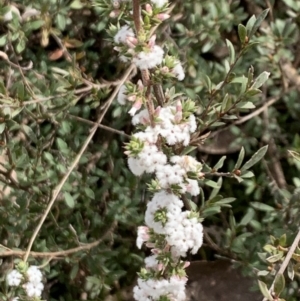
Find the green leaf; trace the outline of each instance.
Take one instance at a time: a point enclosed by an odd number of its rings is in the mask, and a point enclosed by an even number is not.
[[[219,191],[222,186],[223,179],[222,178],[222,177],[219,178],[217,183],[213,181],[210,180],[205,180],[206,186],[207,185],[213,188],[214,188],[211,193],[209,197],[209,199],[211,199],[217,196],[217,195]],[[206,181],[208,182],[207,184]]]
[[[87,186],[84,190],[86,195],[91,199],[95,199],[95,195],[93,190],[88,187]]]
[[[242,219],[239,224],[239,225],[244,226],[246,226],[252,219],[253,221],[254,215],[255,217],[255,212],[253,208],[249,207],[247,210],[247,213],[246,214]]]
[[[80,0],[75,0],[70,4],[70,8],[73,9],[79,9],[83,8],[83,5]]]
[[[285,287],[285,279],[283,275],[284,274],[277,274],[274,281],[274,291],[277,297],[279,296],[284,289]]]
[[[26,135],[27,137],[28,135],[29,139],[35,143],[37,143],[37,137],[36,135],[30,127],[24,124],[21,127],[21,128],[24,132]]]
[[[251,171],[245,171],[247,172],[242,172],[240,176],[240,177],[244,179],[245,178],[251,178],[255,176],[253,172]]]
[[[268,144],[257,151],[250,159],[250,160],[245,163],[241,169],[241,172],[248,170],[250,168],[262,159],[265,155],[267,151],[268,147]]]
[[[265,71],[261,73],[256,79],[250,88],[250,89],[254,89],[254,90],[259,88],[266,82],[269,77],[270,73],[266,71]]]
[[[70,193],[68,192],[64,192],[64,195],[65,201],[68,207],[73,208],[74,208],[75,204],[74,200]]]
[[[201,212],[201,217],[204,218],[208,217],[209,216],[214,215],[221,212],[221,207],[219,206],[214,206],[212,207],[211,207],[204,209],[202,213]]]
[[[227,39],[226,38],[226,43],[229,51],[230,61],[230,65],[234,64],[235,60],[235,52],[232,42]]]
[[[245,26],[241,24],[239,24],[238,27],[238,32],[239,38],[242,44],[244,44],[246,40],[247,32],[247,30]]]
[[[226,156],[222,156],[215,166],[214,165],[213,170],[217,171],[219,169],[223,167],[224,162],[226,158]]]
[[[263,282],[259,280],[258,281],[259,287],[261,292],[266,299],[267,297],[267,300],[272,301],[274,300],[269,291],[267,285]]]
[[[59,29],[63,31],[64,29],[65,31],[66,23],[66,17],[64,15],[60,14],[58,14],[57,17],[57,24]]]
[[[238,159],[235,165],[234,170],[238,170],[240,167],[244,159],[245,154],[245,150],[243,146],[240,151]]]
[[[274,263],[282,259],[284,255],[284,253],[282,252],[280,252],[267,258],[265,259],[270,263]]]
[[[221,200],[216,202],[215,204],[221,205],[224,204],[228,204],[233,202],[237,199],[233,197],[227,197],[229,198],[225,198]]]
[[[242,109],[252,109],[256,108],[254,104],[252,102],[248,101],[249,102],[244,102],[238,103],[236,107]]]
[[[253,208],[257,210],[266,212],[270,212],[275,210],[274,208],[266,204],[258,202],[251,202],[250,204]]]
[[[26,42],[25,38],[21,38],[18,43],[16,47],[16,51],[17,53],[21,53],[23,50],[24,52],[24,50],[26,46]]]
[[[260,26],[263,21],[266,17],[269,11],[269,9],[267,9],[263,11],[256,19],[253,26],[252,27],[250,32],[248,36],[249,36],[249,39],[253,36]]]
[[[7,35],[4,35],[0,37],[0,47],[1,47],[7,44]]]
[[[66,142],[60,138],[58,137],[56,140],[57,145],[60,151],[66,151],[68,148],[68,146]]]
[[[0,123],[0,134],[2,134],[5,129],[6,125],[5,123]]]
[[[78,273],[79,269],[79,265],[80,264],[76,263],[72,265],[72,268],[70,274],[70,279],[73,280],[74,280]]]
[[[250,19],[248,21],[246,25],[247,35],[250,39],[250,33],[253,27],[256,20],[256,19],[255,15],[252,15]]]
[[[294,266],[292,262],[289,262],[287,269],[287,272],[289,279],[293,280],[294,278],[295,273]]]

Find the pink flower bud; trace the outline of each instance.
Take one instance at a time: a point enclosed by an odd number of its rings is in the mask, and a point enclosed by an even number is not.
[[[171,17],[169,16],[171,15],[164,13],[159,13],[161,14],[157,14],[156,17],[158,19],[161,21],[163,21]]]
[[[149,40],[148,45],[150,48],[153,48],[155,44],[156,36],[157,35],[153,35]]]
[[[188,261],[186,261],[183,267],[184,268],[188,268],[186,267],[190,266],[190,262]]]
[[[161,106],[159,106],[155,109],[154,114],[155,115],[153,116],[158,117],[161,110]]]
[[[126,41],[127,45],[131,48],[135,48],[138,43],[138,40],[136,38],[129,36],[127,38],[126,36]]]
[[[141,80],[138,80],[137,85],[138,86],[138,90],[142,91],[144,88],[144,86]]]
[[[134,94],[129,96],[128,95],[127,99],[132,102],[135,101],[136,101],[136,95]]]
[[[128,113],[132,116],[134,116],[137,111],[141,108],[142,104],[142,100],[139,98],[133,105],[129,112]]]
[[[153,12],[152,7],[150,4],[146,4],[146,10],[151,16]]]
[[[120,13],[120,11],[118,10],[114,10],[110,12],[109,17],[114,18],[118,17]]]
[[[160,69],[162,74],[163,72],[164,74],[169,73],[169,68],[166,66],[165,66]]]
[[[182,105],[180,100],[178,100],[176,104],[176,112],[182,112]]]

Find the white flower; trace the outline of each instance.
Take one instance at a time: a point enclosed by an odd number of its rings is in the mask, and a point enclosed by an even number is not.
[[[126,42],[127,37],[134,37],[135,35],[132,29],[127,25],[123,25],[114,37],[114,41],[116,44],[120,44],[121,43],[125,44]]]
[[[139,53],[134,57],[132,61],[139,69],[143,70],[147,69],[151,69],[158,65],[162,62],[163,58],[164,51],[163,50],[160,46],[156,45],[155,45],[147,52],[143,51]]]
[[[127,89],[126,90],[126,85],[123,84],[120,88],[117,96],[117,100],[120,105],[125,105],[126,103],[126,99],[127,97],[125,93],[126,93]]]
[[[181,81],[185,78],[185,74],[182,66],[180,62],[178,61],[172,70],[172,73],[176,76],[179,81]]]
[[[23,277],[21,273],[14,269],[15,270],[10,271],[7,276],[7,282],[9,286],[19,286],[21,282],[22,278]]]
[[[160,8],[167,4],[169,2],[166,0],[151,0],[152,4],[153,4],[157,7]]]
[[[19,297],[15,297],[10,301],[19,301]]]
[[[28,278],[29,282],[36,283],[41,282],[42,280],[42,273],[37,266],[30,266],[27,271],[26,273]]]
[[[44,287],[43,283],[39,282],[28,282],[24,284],[23,287],[24,288],[26,292],[28,297],[40,297],[42,293]]]
[[[139,228],[138,226],[138,234],[136,243],[138,248],[141,249],[143,243],[149,240],[150,236],[149,235],[149,228],[144,226],[140,226]]]
[[[135,286],[133,291],[135,300],[142,301],[158,300],[165,296],[171,300],[184,301],[186,297],[185,292],[185,287],[187,280],[185,277],[172,276],[169,280],[165,279],[158,279],[160,280],[153,279],[143,280],[139,278],[137,286]]]
[[[129,168],[133,174],[137,176],[141,176],[145,171],[145,167],[141,165],[141,163],[139,159],[131,157],[129,157],[128,160],[128,164]]]

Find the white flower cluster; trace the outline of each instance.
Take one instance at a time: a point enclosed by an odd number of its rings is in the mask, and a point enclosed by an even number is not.
[[[21,282],[22,283],[24,284],[22,286],[25,291],[28,297],[32,298],[36,298],[41,297],[41,296],[44,286],[42,282],[42,277],[43,277],[41,272],[37,266],[30,266],[27,270],[23,276],[19,271],[15,270],[15,269],[9,272],[7,276],[7,282],[9,286],[20,286]],[[18,300],[18,296],[14,299]]]
[[[144,130],[134,134],[131,142],[127,145],[128,165],[133,174],[140,176],[144,173],[150,173],[155,175],[156,179],[152,186],[158,191],[147,205],[145,216],[145,226],[139,227],[136,244],[139,249],[145,243],[147,247],[152,248],[152,255],[145,259],[145,267],[142,271],[134,290],[134,299],[140,301],[154,301],[158,300],[179,301],[185,301],[185,287],[187,280],[184,269],[189,263],[180,260],[180,256],[185,257],[190,250],[194,255],[203,244],[203,228],[195,212],[182,210],[184,206],[183,201],[176,195],[188,193],[193,196],[199,195],[200,191],[198,181],[194,179],[204,176],[201,172],[202,164],[195,159],[189,156],[170,155],[165,152],[166,148],[172,149],[175,145],[185,146],[189,145],[192,133],[196,131],[197,126],[195,116],[184,111],[180,100],[176,104],[153,108],[151,95],[144,93],[150,90],[138,82],[137,86],[130,84],[124,85],[120,88],[117,98],[118,102],[122,105],[128,101],[133,103],[129,113],[132,117],[133,126],[141,126]],[[157,36],[153,35],[147,42],[143,42],[146,35],[136,36],[130,25],[125,25],[114,35],[115,49],[120,52],[120,59],[125,62],[131,62],[142,71],[150,69],[150,78],[154,72],[158,79],[164,76],[183,80],[185,76],[181,63],[175,58],[171,56],[164,57],[164,50],[154,42]],[[148,15],[162,21],[170,17],[165,11],[169,0],[151,0],[143,6]],[[148,101],[152,116],[147,109],[141,110],[142,105]]]
[[[194,217],[190,218],[191,211],[182,211],[183,203],[178,197],[173,194],[170,194],[163,190],[154,195],[151,201],[147,205],[147,209],[145,215],[145,222],[148,227],[153,229],[155,233],[164,234],[166,241],[171,248],[172,253],[177,257],[181,256],[185,257],[190,249],[193,254],[195,254],[201,246],[203,241],[203,229],[202,224],[198,222],[197,218]],[[166,210],[166,222],[159,221],[155,221],[156,213],[161,210]]]
[[[152,36],[147,45],[145,45],[144,50],[136,52],[135,49],[138,43],[138,41],[132,29],[127,25],[123,25],[119,30],[114,37],[114,42],[118,45],[125,45],[128,47],[126,55],[121,55],[120,59],[125,62],[128,62],[130,56],[132,58],[132,62],[141,70],[150,69],[162,63],[164,53],[163,49],[159,46],[155,45],[155,41],[156,35]],[[121,51],[121,48],[117,46],[114,50]]]
[[[160,279],[158,280],[154,279],[150,279],[145,281],[141,279],[138,279],[138,285],[134,287],[134,299],[141,301],[160,300],[161,297],[166,296],[170,300],[183,301],[186,299],[185,290],[185,285],[188,279],[184,277],[181,278],[173,275],[170,279]]]

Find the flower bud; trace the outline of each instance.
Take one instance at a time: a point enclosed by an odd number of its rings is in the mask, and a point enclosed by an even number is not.
[[[159,13],[161,14],[157,14],[156,17],[158,19],[161,21],[163,21],[171,17],[169,16],[171,15],[164,13]]]

